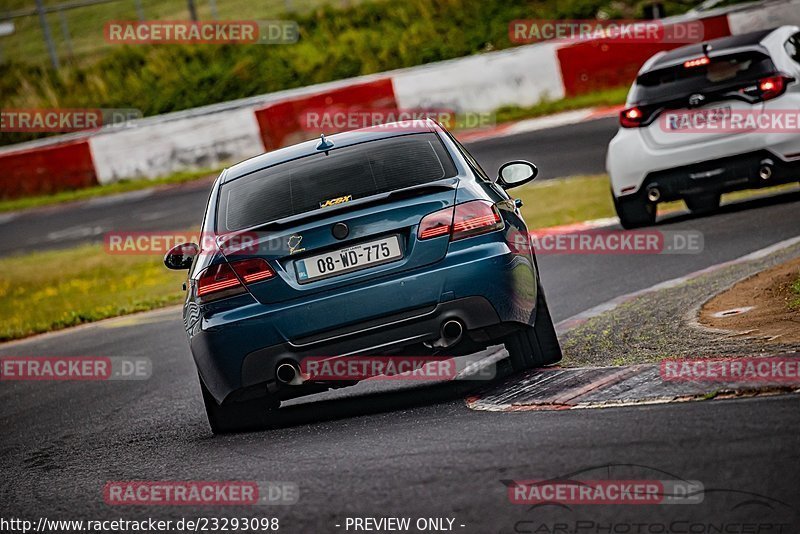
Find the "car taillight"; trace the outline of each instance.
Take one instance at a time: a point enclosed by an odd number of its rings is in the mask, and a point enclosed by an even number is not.
[[[272,278],[275,274],[266,261],[259,258],[255,258],[233,262],[232,261],[231,265],[240,278],[247,284]]]
[[[635,107],[628,108],[620,112],[620,125],[625,128],[633,128],[642,126],[645,114],[639,107],[633,106]]]
[[[493,231],[502,228],[504,224],[500,215],[498,208],[489,202],[481,200],[467,202],[426,215],[421,221],[418,230],[418,239],[423,240],[446,235],[453,241]]]
[[[683,63],[684,68],[692,68],[709,64],[710,62],[710,58],[704,56],[700,57],[686,61]]]
[[[758,83],[758,87],[761,94],[761,98],[764,100],[769,100],[781,95],[785,90],[787,83],[791,79],[781,75],[773,76],[760,79]]]
[[[197,295],[203,300],[212,300],[237,295],[246,292],[243,283],[251,283],[272,278],[275,274],[265,260],[256,258],[214,265],[204,270],[197,279]]]
[[[453,241],[493,231],[502,228],[504,225],[501,217],[498,208],[489,202],[477,200],[479,201],[472,201],[457,205],[455,209],[451,239]]]
[[[418,239],[423,240],[450,234],[454,212],[454,207],[449,207],[426,215],[420,222],[418,230]]]

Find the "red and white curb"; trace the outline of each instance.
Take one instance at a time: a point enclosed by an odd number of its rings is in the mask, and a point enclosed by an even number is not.
[[[653,376],[653,370],[657,365],[635,365],[619,367],[563,369],[559,367],[532,371],[520,377],[511,377],[488,392],[465,399],[467,407],[475,410],[496,411],[559,410],[663,403],[698,398],[716,389],[706,384],[701,386],[693,385],[667,388]],[[556,324],[556,332],[561,335],[583,324],[589,320],[643,295],[676,287],[701,276],[707,275],[728,267],[758,260],[785,249],[800,244],[800,236],[796,236],[730,260],[620,296],[586,310]],[[639,375],[643,377],[637,384],[642,386],[637,395],[603,397],[601,393]],[[494,363],[507,354],[503,349],[488,357]],[[615,389],[630,392],[633,387],[629,384]],[[557,228],[568,231],[572,224]],[[653,391],[651,387],[655,382],[659,386]]]

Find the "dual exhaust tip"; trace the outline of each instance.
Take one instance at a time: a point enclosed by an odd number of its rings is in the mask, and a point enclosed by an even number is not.
[[[455,319],[449,319],[443,323],[440,329],[440,337],[436,340],[428,345],[432,348],[445,348],[453,346],[460,341],[463,336],[464,328],[461,322]],[[280,383],[288,385],[301,385],[305,380],[298,365],[294,362],[285,361],[277,365],[275,373],[276,378]]]
[[[770,159],[764,159],[759,163],[758,176],[763,181],[768,181],[773,177],[774,171],[773,172],[774,162]],[[647,199],[653,203],[657,202],[662,198],[662,194],[661,190],[657,184],[652,184],[647,188],[646,193]]]

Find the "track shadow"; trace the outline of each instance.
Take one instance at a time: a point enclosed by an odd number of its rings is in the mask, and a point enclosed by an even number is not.
[[[490,380],[480,379],[473,380],[465,379],[429,384],[424,384],[386,392],[367,392],[337,399],[314,400],[301,404],[284,407],[269,413],[269,420],[250,428],[249,432],[279,429],[343,419],[423,407],[460,400],[472,393],[502,380],[513,374],[509,362],[507,358],[496,362],[496,376]]]
[[[705,218],[711,216],[736,213],[748,210],[786,204],[800,201],[800,190],[783,193],[778,193],[768,196],[751,199],[738,200],[725,204],[718,209],[708,213],[702,214],[696,214],[688,212],[681,212],[673,214],[667,214],[659,217],[656,226],[664,226],[692,220]]]

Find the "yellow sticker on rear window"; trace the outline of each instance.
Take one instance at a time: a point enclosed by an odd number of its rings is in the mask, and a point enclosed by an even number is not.
[[[330,207],[331,206],[336,205],[347,202],[353,199],[351,195],[344,196],[335,198],[320,202],[320,208]]]

